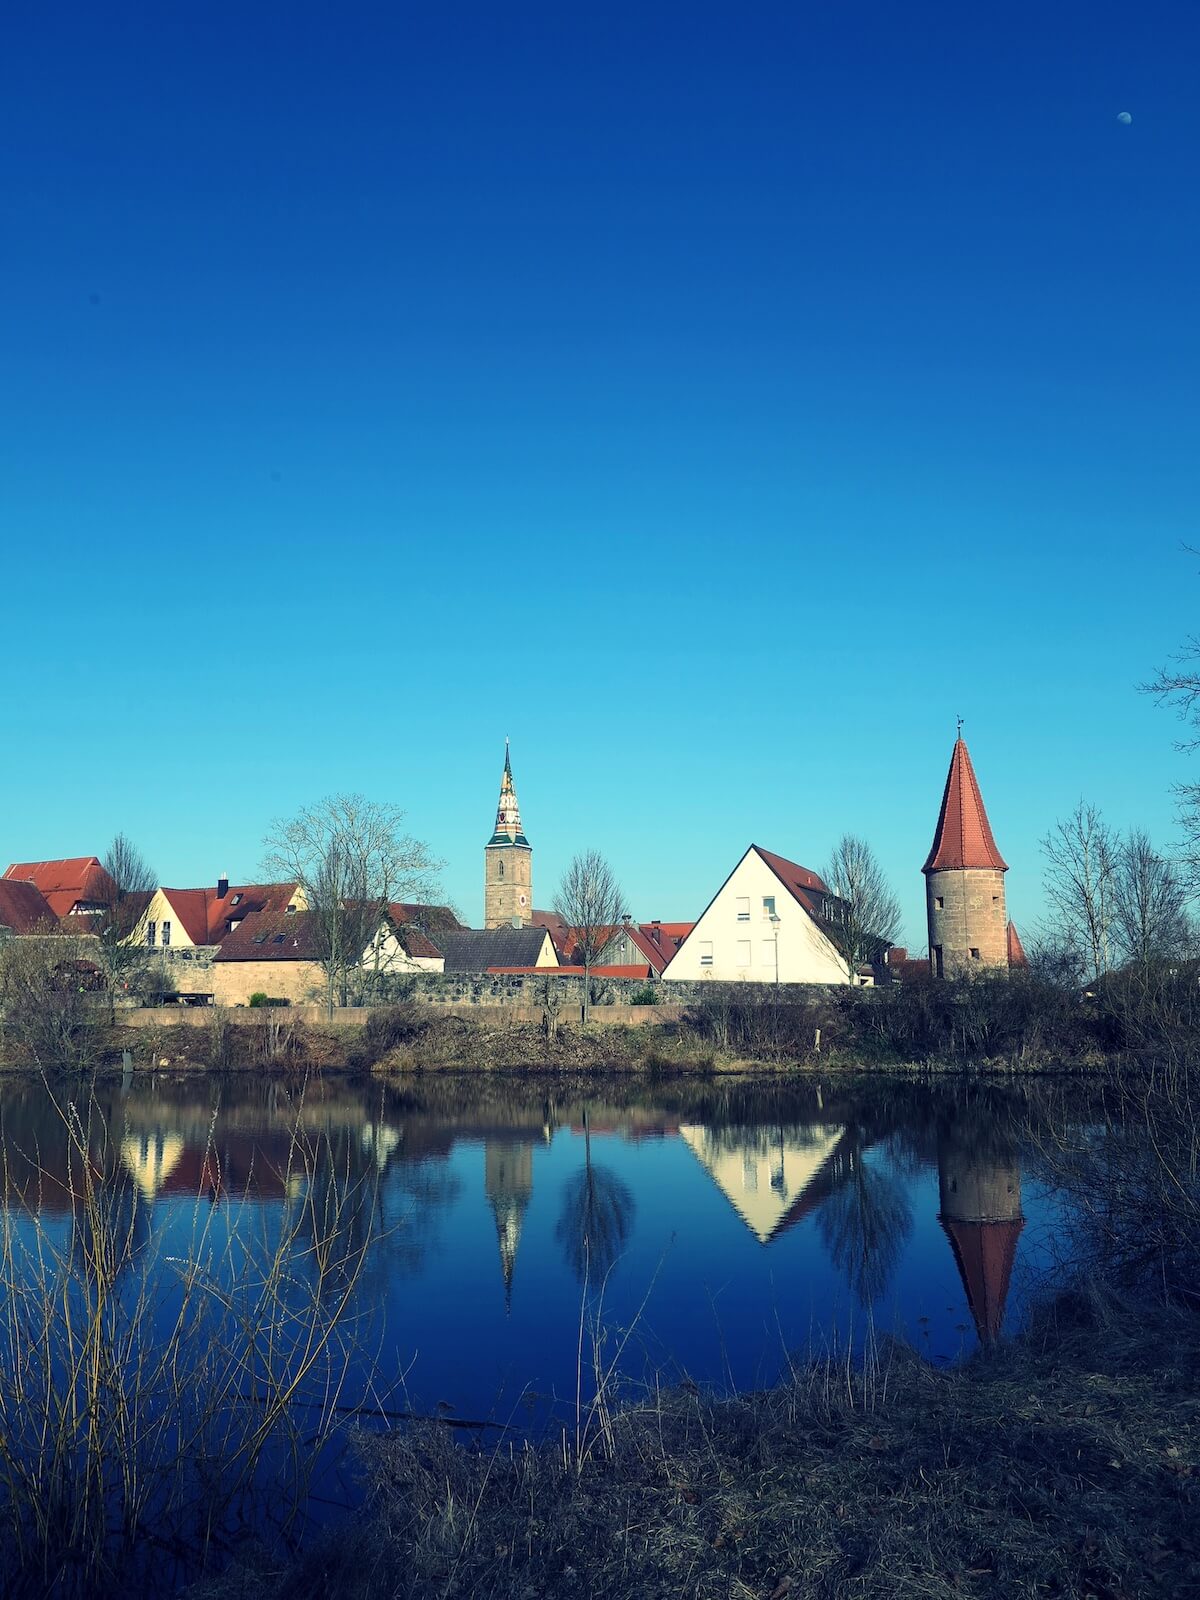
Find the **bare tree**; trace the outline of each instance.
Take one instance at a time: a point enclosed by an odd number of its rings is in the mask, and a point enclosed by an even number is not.
[[[1174,864],[1154,851],[1151,839],[1143,830],[1135,829],[1119,844],[1114,871],[1114,920],[1122,954],[1128,961],[1139,964],[1178,958],[1189,944],[1185,889]]]
[[[584,967],[583,984],[582,1019],[586,1024],[590,1015],[591,993],[591,972],[614,933],[628,918],[622,891],[608,862],[596,850],[589,850],[573,857],[554,900],[553,911],[565,922],[574,940],[574,958]]]
[[[114,1019],[116,995],[136,986],[147,965],[151,954],[143,942],[134,938],[157,886],[157,875],[143,854],[124,833],[114,836],[101,863],[102,871],[90,895],[99,907],[85,919],[98,941],[96,953],[109,1001],[110,1020]]]
[[[364,956],[374,970],[388,962],[379,936],[389,918],[389,905],[395,901],[427,901],[437,895],[437,876],[442,866],[426,844],[404,831],[404,813],[399,808],[352,794],[328,797],[288,820],[277,820],[264,842],[264,872],[274,880],[298,884],[303,894],[316,957],[323,970],[330,1015],[336,1003],[349,1004],[351,987],[363,973]]]
[[[1092,980],[1110,970],[1116,909],[1118,840],[1097,809],[1081,800],[1069,817],[1059,821],[1040,843],[1047,865],[1044,893],[1057,921],[1060,943],[1078,948]]]
[[[69,1070],[83,1071],[94,1063],[100,1044],[95,1026],[96,1014],[91,990],[98,984],[92,939],[55,931],[7,939],[0,946],[0,1005],[3,1009],[3,1036],[45,1073]]]
[[[1188,754],[1200,749],[1200,636],[1193,635],[1167,665],[1158,671],[1150,681],[1140,686],[1143,692],[1153,695],[1160,703],[1169,705],[1189,732],[1176,742],[1176,748]],[[1183,864],[1185,875],[1192,886],[1200,885],[1200,782],[1176,785],[1180,821],[1184,835]],[[1200,553],[1189,547],[1189,554]]]
[[[856,835],[844,834],[837,844],[822,876],[836,899],[829,907],[830,932],[846,963],[850,982],[854,983],[859,966],[877,958],[881,948],[892,943],[900,927],[901,915],[899,903],[870,845]]]

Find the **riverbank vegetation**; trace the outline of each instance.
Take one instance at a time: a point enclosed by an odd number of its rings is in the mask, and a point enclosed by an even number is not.
[[[338,1407],[347,1367],[370,1334],[350,1308],[363,1265],[374,1201],[369,1180],[348,1181],[334,1152],[296,1120],[284,1162],[271,1175],[279,1202],[270,1225],[233,1190],[212,1137],[199,1156],[192,1216],[167,1237],[152,1233],[142,1187],[171,1152],[113,1128],[92,1103],[53,1102],[62,1120],[49,1149],[22,1149],[5,1134],[0,1217],[0,1593],[12,1598],[166,1594],[231,1553],[248,1525],[282,1540],[304,1510],[312,1472],[343,1419]]]
[[[535,1444],[465,1447],[434,1422],[359,1440],[365,1513],[286,1562],[252,1554],[196,1590],[206,1600],[415,1597],[642,1596],[884,1597],[1113,1597],[1173,1596],[1200,1591],[1200,1136],[1194,1116],[1195,1070],[1175,1064],[1138,1089],[1119,1074],[1106,1075],[1084,1118],[1058,1093],[978,1084],[967,1108],[935,1084],[928,1089],[1004,1143],[1022,1126],[1034,1174],[1067,1193],[1077,1222],[1054,1289],[1016,1340],[986,1346],[962,1368],[938,1369],[895,1340],[871,1344],[862,1364],[842,1356],[792,1357],[779,1386],[750,1395],[714,1395],[693,1387],[622,1389],[603,1360],[603,1334],[575,1417],[555,1436]],[[894,1086],[887,1106],[860,1105],[859,1117],[905,1115]],[[714,1083],[713,1096],[743,1092]]]
[[[837,1362],[796,1370],[787,1382],[765,1393],[719,1399],[688,1389],[645,1395],[608,1415],[600,1446],[580,1460],[571,1439],[537,1448],[465,1449],[434,1423],[362,1442],[368,1509],[354,1526],[314,1546],[294,1565],[253,1559],[198,1590],[207,1600],[345,1600],[564,1597],[812,1597],[1065,1597],[1181,1595],[1200,1585],[1200,1415],[1193,1376],[1200,1353],[1196,1320],[1179,1314],[1137,1320],[1072,1297],[1049,1309],[1018,1345],[957,1371],[936,1371],[899,1346],[886,1347],[862,1369]]]

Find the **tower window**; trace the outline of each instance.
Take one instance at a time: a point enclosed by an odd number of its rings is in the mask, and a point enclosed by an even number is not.
[[[1000,901],[999,895],[992,895],[992,902],[994,906],[999,905]]]
[[[504,871],[504,864],[503,860],[498,860],[498,877],[503,878],[505,874]]]
[[[938,895],[935,899],[935,908],[939,910],[944,909],[944,898]]]
[[[980,948],[971,947],[970,952],[970,956],[972,960],[981,960]]]
[[[936,976],[941,979],[944,975],[943,947],[939,946],[934,946],[932,951],[934,960],[934,967]]]

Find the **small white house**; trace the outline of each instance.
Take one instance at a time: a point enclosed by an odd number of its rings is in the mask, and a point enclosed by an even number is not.
[[[662,973],[663,982],[708,980],[724,982],[849,984],[848,968],[831,935],[840,903],[815,872],[752,844],[714,897]]]

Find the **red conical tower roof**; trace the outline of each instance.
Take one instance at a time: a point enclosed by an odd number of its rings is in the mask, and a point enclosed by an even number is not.
[[[942,1225],[951,1243],[980,1342],[988,1346],[997,1340],[1001,1330],[1018,1240],[1024,1226],[1024,1219],[1004,1221],[974,1221],[952,1220],[942,1217]]]
[[[1007,926],[1007,947],[1008,963],[1010,967],[1028,967],[1028,961],[1016,925],[1010,920]]]
[[[939,870],[980,868],[1007,871],[1007,864],[998,851],[985,810],[979,787],[965,742],[959,737],[955,743],[932,847],[922,870],[927,873]]]

